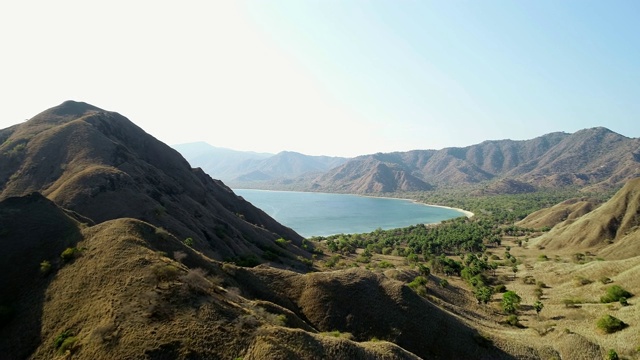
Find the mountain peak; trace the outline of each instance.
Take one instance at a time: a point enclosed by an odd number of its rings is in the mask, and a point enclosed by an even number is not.
[[[76,118],[82,116],[90,112],[99,112],[104,110],[90,104],[83,102],[79,102],[71,100],[67,100],[59,105],[46,110],[39,114],[32,119],[43,119],[55,117],[65,117],[63,118],[72,117]]]

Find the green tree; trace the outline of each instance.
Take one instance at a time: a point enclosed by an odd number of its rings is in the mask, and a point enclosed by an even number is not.
[[[474,291],[474,294],[479,304],[480,303],[486,304],[491,300],[493,293],[493,289],[487,286],[479,286],[481,287],[477,287]]]
[[[502,308],[506,313],[513,314],[515,313],[521,301],[521,297],[518,295],[513,291],[508,291],[503,294],[502,304],[501,302]]]
[[[544,308],[544,304],[540,301],[535,301],[537,302],[534,302],[533,306],[538,316],[539,316],[540,311]]]

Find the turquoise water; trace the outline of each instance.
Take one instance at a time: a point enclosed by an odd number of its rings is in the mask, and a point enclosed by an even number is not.
[[[448,219],[464,216],[462,212],[456,210],[419,204],[408,200],[368,197],[354,195],[321,193],[233,189],[235,193],[264,211],[279,222],[293,229],[304,237],[321,236],[343,233],[362,233],[374,231],[378,228],[389,229],[408,226],[423,223],[435,223]]]

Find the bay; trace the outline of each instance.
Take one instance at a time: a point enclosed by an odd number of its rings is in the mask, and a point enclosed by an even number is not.
[[[264,211],[279,222],[291,228],[304,237],[319,236],[326,236],[336,234],[364,233],[374,231],[379,228],[383,230],[425,223],[434,223],[466,215],[461,210],[425,205],[408,200],[341,194],[283,191],[273,191],[249,189],[232,189],[235,193]]]

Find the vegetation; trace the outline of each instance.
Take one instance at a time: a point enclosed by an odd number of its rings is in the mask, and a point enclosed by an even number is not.
[[[50,261],[46,260],[45,260],[40,263],[40,270],[41,274],[46,275],[47,275],[51,272],[52,268]]]
[[[534,301],[533,307],[536,312],[537,315],[539,315],[539,314],[544,307],[544,304],[540,301],[536,301],[535,303]]]
[[[634,295],[632,294],[618,285],[613,285],[607,289],[606,295],[602,296],[600,300],[603,303],[608,303],[620,301],[623,297],[625,300]]]
[[[64,353],[68,350],[72,351],[77,341],[77,339],[70,330],[66,330],[59,334],[54,340],[53,345],[56,350],[60,353]]]
[[[186,238],[183,242],[186,246],[191,247],[193,247],[194,243],[193,239],[191,237],[187,237],[189,238]]]
[[[512,326],[518,326],[520,325],[518,316],[514,314],[512,314],[506,317],[506,323]]]
[[[62,252],[60,256],[64,263],[65,262],[70,262],[76,258],[80,251],[80,250],[75,247],[70,247],[68,248],[67,248]]]
[[[597,327],[606,333],[613,333],[623,329],[627,326],[624,322],[617,318],[610,315],[605,315],[597,321]]]
[[[504,312],[510,314],[514,314],[516,311],[521,301],[521,297],[513,291],[508,291],[503,294],[501,305]]]

